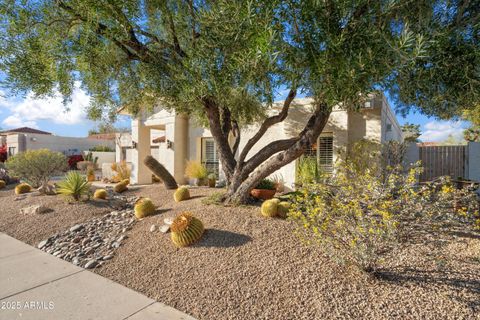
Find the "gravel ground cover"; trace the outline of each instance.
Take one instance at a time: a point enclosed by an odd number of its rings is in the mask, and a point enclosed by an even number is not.
[[[202,204],[202,198],[212,193],[214,189],[202,188],[191,188],[192,199],[179,203],[173,202],[173,192],[156,185],[125,192],[126,197],[149,196],[159,208],[156,215],[137,221],[132,227],[113,258],[94,271],[150,297],[188,313],[199,319],[460,319],[479,319],[480,305],[480,235],[462,230],[456,230],[434,237],[422,234],[413,229],[405,244],[385,260],[384,268],[374,276],[363,274],[353,269],[341,268],[329,262],[318,248],[302,245],[293,233],[295,227],[290,221],[261,218],[258,207],[225,207]],[[68,205],[49,200],[55,211],[43,215],[14,217],[18,212],[10,190],[0,192],[0,230],[19,239],[35,245],[44,238],[105,213],[93,213],[91,204]],[[165,219],[171,218],[184,211],[189,211],[202,220],[207,229],[202,239],[192,247],[176,249],[171,242],[169,236],[151,227],[163,225]],[[34,197],[22,201],[46,201],[51,197]],[[25,227],[15,226],[12,219]],[[38,224],[50,229],[45,232]]]

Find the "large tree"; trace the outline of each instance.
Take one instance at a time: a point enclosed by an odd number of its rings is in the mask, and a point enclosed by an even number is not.
[[[415,107],[425,114],[446,118],[459,115],[460,110],[473,110],[480,100],[479,71],[479,1],[373,0],[143,0],[3,0],[0,9],[1,24],[0,67],[7,74],[4,84],[17,93],[32,91],[39,95],[47,95],[58,89],[67,99],[78,82],[92,96],[91,115],[99,117],[106,108],[111,110],[122,104],[135,113],[159,104],[181,113],[187,113],[209,127],[215,140],[229,185],[226,201],[247,202],[249,192],[260,180],[297,158],[317,140],[334,106],[354,110],[359,108],[370,93],[380,90],[388,90],[403,113]],[[313,97],[314,101],[309,120],[297,136],[269,143],[254,155],[248,153],[271,126],[286,119],[293,100],[300,93]],[[249,139],[242,150],[238,150],[241,128],[254,122],[259,122],[258,132]],[[279,113],[272,111],[272,101],[279,91],[286,89],[289,93]]]

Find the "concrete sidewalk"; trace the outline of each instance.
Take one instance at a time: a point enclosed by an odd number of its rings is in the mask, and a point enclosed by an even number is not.
[[[159,303],[117,283],[69,263],[23,243],[0,232],[0,320],[25,319],[37,320],[42,319],[54,320],[79,319],[103,319],[107,320],[122,319],[138,320],[145,319],[180,320],[195,320],[194,318],[166,305]]]

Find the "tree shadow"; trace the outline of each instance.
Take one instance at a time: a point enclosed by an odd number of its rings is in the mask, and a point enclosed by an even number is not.
[[[171,208],[167,208],[165,209],[156,209],[152,216],[159,215],[161,214],[172,210]]]
[[[411,284],[420,285],[433,285],[435,286],[442,285],[446,286],[455,291],[466,291],[477,297],[480,295],[480,278],[476,274],[464,272],[454,272],[446,270],[427,271],[411,268],[404,268],[403,270],[387,269],[377,271],[373,274],[376,279],[398,285],[407,286],[411,286]],[[469,307],[476,312],[480,310],[480,299],[470,299],[456,295],[451,295],[452,299],[457,299]]]
[[[244,245],[252,240],[252,237],[242,234],[223,230],[215,229],[207,229],[204,234],[201,240],[193,246],[200,247],[214,247],[221,248],[238,247]]]

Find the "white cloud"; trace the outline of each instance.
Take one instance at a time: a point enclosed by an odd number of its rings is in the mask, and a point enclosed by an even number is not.
[[[457,140],[463,140],[463,133],[464,129],[462,126],[462,122],[458,121],[432,121],[424,124],[423,132],[419,139],[425,142],[441,142],[446,140],[449,136],[453,136]]]
[[[0,108],[8,109],[10,115],[2,121],[2,124],[9,128],[26,126],[33,127],[38,127],[37,121],[44,120],[51,121],[54,123],[72,125],[80,123],[86,120],[86,109],[90,99],[88,95],[77,86],[74,90],[70,102],[65,105],[63,104],[61,95],[57,92],[51,97],[37,99],[31,92],[25,98],[17,103],[15,103],[3,97],[2,92],[0,92]]]

